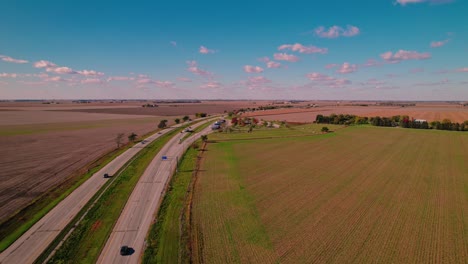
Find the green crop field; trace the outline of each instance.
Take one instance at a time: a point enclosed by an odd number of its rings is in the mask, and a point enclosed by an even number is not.
[[[309,131],[317,131],[322,126],[310,125],[306,127],[297,126],[292,129],[283,128],[247,133],[219,133],[211,135],[194,192],[192,207],[192,249],[194,263],[214,263],[466,263],[468,256],[468,133],[459,132],[372,127],[366,126],[336,129],[334,133],[310,135]],[[263,137],[278,137],[271,139],[259,139]],[[242,140],[248,138],[260,138],[257,140]]]

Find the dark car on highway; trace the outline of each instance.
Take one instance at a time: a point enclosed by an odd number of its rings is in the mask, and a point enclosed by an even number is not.
[[[125,255],[129,255],[131,251],[131,249],[127,246],[122,246],[120,250],[120,255],[125,256]]]

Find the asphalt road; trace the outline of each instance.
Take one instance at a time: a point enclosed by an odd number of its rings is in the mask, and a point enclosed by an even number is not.
[[[139,143],[132,147],[116,158],[92,176],[56,206],[9,247],[0,254],[0,263],[33,263],[39,256],[66,226],[109,179],[103,178],[104,173],[114,174],[129,160],[145,146],[154,140],[167,133],[173,130],[175,126],[161,131],[161,135],[157,133],[145,139],[146,143],[144,144]]]
[[[149,165],[136,186],[125,206],[97,262],[105,264],[110,263],[116,264],[119,263],[139,263],[145,248],[145,240],[148,232],[158,210],[160,202],[163,196],[165,187],[173,174],[177,163],[177,157],[180,158],[188,147],[203,134],[207,134],[211,132],[210,125],[206,129],[187,138],[181,143],[178,142],[185,134],[181,133],[170,140],[157,155]],[[125,256],[120,256],[120,247],[126,245],[134,250],[133,254]],[[167,160],[162,160],[163,155],[167,157]]]

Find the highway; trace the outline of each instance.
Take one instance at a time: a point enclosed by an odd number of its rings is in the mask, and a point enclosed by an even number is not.
[[[158,211],[159,206],[165,191],[165,187],[173,174],[177,163],[177,157],[180,158],[188,147],[203,134],[207,134],[211,132],[210,125],[203,130],[187,138],[181,143],[178,141],[184,136],[184,132],[172,138],[163,148],[153,160],[141,177],[125,206],[97,262],[104,264],[110,263],[139,263],[145,248],[145,240],[151,225]],[[120,247],[126,245],[134,250],[133,254],[125,256],[120,256]],[[167,160],[162,160],[163,156],[167,156]]]
[[[86,204],[101,188],[110,179],[103,178],[104,172],[113,175],[133,157],[145,146],[161,136],[182,125],[177,125],[163,130],[159,133],[156,133],[145,139],[146,143],[144,144],[139,143],[137,144],[120,155],[92,176],[56,206],[9,247],[0,254],[0,263],[33,263],[48,246],[66,226],[80,211]]]

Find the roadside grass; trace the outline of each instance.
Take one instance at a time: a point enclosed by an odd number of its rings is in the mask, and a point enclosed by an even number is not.
[[[123,171],[111,182],[109,187],[96,202],[71,234],[48,262],[49,263],[95,263],[111,232],[121,212],[140,177],[159,151],[175,134],[180,132],[184,127],[180,127],[164,135],[150,144],[139,152]],[[92,204],[93,198],[88,205]],[[61,232],[68,232],[69,229]]]
[[[197,158],[199,149],[189,148],[182,158],[178,168],[178,172],[173,175],[163,200],[160,207],[155,221],[151,226],[147,240],[147,246],[144,253],[143,263],[189,263],[190,259],[187,259],[187,255],[181,254],[181,247],[185,248],[181,239],[181,215],[185,205],[187,193],[194,171],[196,168]]]
[[[94,174],[118,156],[133,146],[133,144],[129,144],[121,148],[113,150],[97,160],[93,162],[79,172],[69,178],[67,181],[33,201],[26,207],[20,210],[7,220],[0,224],[0,237],[2,238],[0,242],[0,252],[6,249],[32,226],[77,188]],[[87,172],[82,173],[87,170]]]

